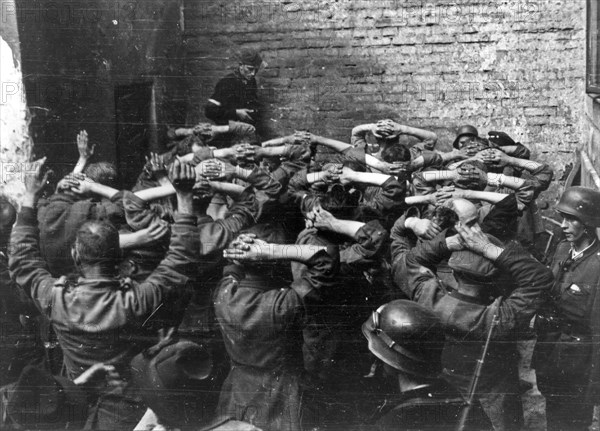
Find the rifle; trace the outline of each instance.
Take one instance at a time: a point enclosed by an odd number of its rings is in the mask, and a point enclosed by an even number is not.
[[[462,411],[460,420],[456,429],[458,431],[464,431],[468,417],[472,407],[475,393],[488,350],[495,327],[499,324],[499,319],[498,314],[494,314],[490,328],[488,332],[486,341],[481,356],[478,360],[469,386],[468,395],[465,406]]]

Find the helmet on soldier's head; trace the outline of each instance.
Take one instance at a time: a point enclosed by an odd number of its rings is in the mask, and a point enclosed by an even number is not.
[[[573,216],[580,220],[586,226],[600,227],[600,192],[589,188],[581,187],[571,187],[565,190],[558,203],[556,210],[561,213]]]
[[[382,306],[363,324],[362,331],[368,341],[369,350],[383,362],[396,369],[410,375],[426,378],[434,378],[442,371],[441,360],[441,354],[445,339],[443,327],[437,317],[433,312],[416,302],[404,300],[396,300]]]
[[[457,136],[454,142],[453,143],[453,147],[457,149],[459,149],[459,145],[460,139],[464,136],[468,136],[477,137],[478,135],[478,131],[474,126],[468,125],[462,125],[457,131]]]

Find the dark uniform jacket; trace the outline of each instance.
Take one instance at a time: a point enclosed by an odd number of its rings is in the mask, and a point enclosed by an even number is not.
[[[518,357],[515,341],[528,331],[530,321],[541,305],[543,294],[549,290],[553,282],[552,273],[516,243],[509,243],[495,263],[502,273],[516,287],[504,297],[500,296],[489,300],[467,296],[449,288],[436,277],[436,266],[441,260],[449,258],[451,254],[445,243],[445,235],[441,234],[436,239],[419,244],[406,255],[405,265],[408,272],[408,281],[401,285],[408,297],[432,310],[440,319],[446,330],[446,342],[442,359],[445,370],[445,378],[466,395],[470,381],[481,353],[494,316],[498,315],[499,323],[495,329],[478,387],[480,392],[486,394],[484,400],[488,407],[488,414],[492,414],[489,405],[503,405],[500,415],[491,418],[495,425],[502,427],[518,427],[522,416],[520,403],[517,371]],[[398,276],[396,269],[397,265],[393,263],[394,278]],[[394,254],[395,239],[392,244],[392,253]],[[400,261],[398,268],[403,268]]]
[[[237,70],[226,76],[217,83],[215,90],[208,102],[205,108],[205,114],[207,118],[220,125],[228,124],[228,120],[240,121],[236,114],[236,109],[248,109],[256,111],[250,114],[255,123],[258,118],[257,84],[255,78],[245,81]]]
[[[423,431],[436,430],[443,431],[456,429],[466,404],[465,400],[458,392],[440,379],[431,385],[402,393],[386,402],[380,413],[374,428],[381,431],[404,430]],[[475,402],[469,413],[466,423],[465,430],[480,431],[493,429],[491,424],[485,415],[479,403]]]
[[[56,279],[48,271],[46,265],[39,252],[37,223],[34,210],[26,207],[20,212],[17,223],[12,232],[11,241],[13,252],[9,262],[12,278],[30,294],[40,311],[49,318],[57,334],[63,351],[68,377],[73,379],[96,362],[102,362],[116,366],[125,378],[130,359],[142,349],[135,344],[135,335],[159,307],[168,308],[184,291],[196,269],[198,250],[198,239],[195,216],[179,215],[172,227],[172,239],[168,254],[152,274],[142,284],[116,278],[94,279],[79,278],[73,285],[64,278]]]
[[[258,214],[258,204],[254,194],[249,188],[228,211],[225,219],[213,221],[212,217],[202,214],[197,216],[198,232],[198,242],[200,255],[204,256],[219,252],[229,244],[240,230],[253,224]],[[128,224],[135,230],[142,229],[161,219],[160,215],[150,207],[149,203],[137,197],[134,193],[125,192],[124,202]]]
[[[301,377],[303,373],[302,336],[303,322],[321,302],[322,290],[330,288],[338,266],[337,250],[333,246],[328,252],[322,251],[314,255],[307,264],[308,270],[288,287],[276,278],[263,273],[259,275],[255,266],[250,274],[240,266],[232,265],[225,268],[224,277],[216,290],[214,302],[217,318],[231,362],[231,370],[222,388],[219,406],[219,412],[253,424],[266,430],[299,430],[302,407]]]
[[[570,242],[562,241],[558,246],[551,264],[551,268],[556,280],[552,288],[550,296],[552,301],[536,319],[536,328],[538,332],[538,341],[535,348],[533,365],[538,375],[581,387],[581,394],[587,397],[587,401],[597,404],[599,400],[600,378],[600,311],[600,243],[597,239],[595,244],[583,253],[582,257],[574,261],[570,257]]]

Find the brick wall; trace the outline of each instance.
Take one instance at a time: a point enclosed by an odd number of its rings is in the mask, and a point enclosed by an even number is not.
[[[270,137],[305,127],[316,133],[348,140],[353,125],[386,117],[435,130],[441,137],[441,148],[447,148],[455,128],[462,123],[472,123],[485,133],[490,130],[503,130],[532,148],[534,155],[550,163],[559,175],[581,143],[585,65],[585,0],[498,1],[494,2],[470,0],[432,2],[389,0],[367,1],[356,0],[322,1],[218,1],[184,0],[186,63],[190,100],[188,121],[193,122],[203,118],[203,105],[218,79],[235,64],[232,55],[239,46],[259,47],[268,66],[259,76],[260,95],[265,111],[263,134]]]

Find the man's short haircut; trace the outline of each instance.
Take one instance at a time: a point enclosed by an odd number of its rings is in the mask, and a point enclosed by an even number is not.
[[[7,227],[10,229],[15,222],[17,216],[17,212],[15,208],[10,201],[3,197],[0,197],[0,213],[1,217],[0,222],[0,226],[3,228]]]
[[[181,157],[192,152],[192,148],[194,144],[195,144],[201,147],[205,147],[208,146],[207,142],[202,136],[193,134],[187,137],[177,143],[176,148],[176,155]]]
[[[443,230],[447,229],[454,226],[459,219],[458,216],[454,210],[443,206],[437,206],[433,212],[431,219],[433,221]]]
[[[334,184],[329,189],[327,193],[319,198],[320,203],[322,208],[331,213],[335,217],[339,219],[353,219],[353,215],[362,196],[358,190],[347,191],[341,184]]]
[[[387,145],[383,150],[381,154],[382,160],[388,163],[399,162],[405,162],[411,160],[411,154],[409,149],[406,145],[398,144],[396,145]]]
[[[93,265],[100,264],[106,267],[112,267],[117,265],[121,254],[119,242],[119,234],[117,228],[110,223],[103,221],[88,221],[81,226],[77,233],[74,246],[81,264]]]
[[[101,184],[112,187],[116,187],[118,175],[116,167],[114,164],[107,162],[98,162],[89,165],[85,168],[84,173],[85,175],[94,181]]]

